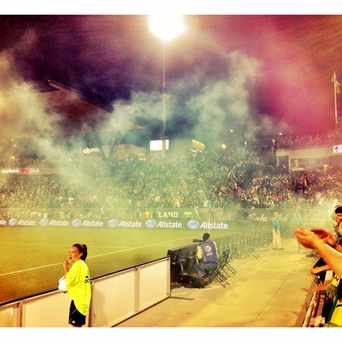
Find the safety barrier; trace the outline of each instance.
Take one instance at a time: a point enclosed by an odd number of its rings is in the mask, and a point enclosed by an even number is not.
[[[322,315],[325,299],[325,293],[321,291],[315,290],[308,305],[304,321],[302,325],[304,327],[320,327],[324,325],[325,323],[325,319]]]
[[[215,240],[217,244],[220,253],[226,250],[230,250],[234,258],[239,258],[249,256],[253,254],[258,249],[270,245],[272,241],[272,236],[270,230],[266,229],[260,230],[255,232],[235,234],[235,235],[219,238]]]
[[[171,289],[170,284],[170,259],[167,257],[143,264],[124,270],[107,275],[92,279],[92,299],[89,313],[87,317],[86,326],[93,327],[111,327],[157,303],[169,297]],[[55,290],[46,293],[5,304],[0,306],[0,327],[67,327],[70,301],[68,295]]]
[[[330,204],[325,203],[318,211],[317,207],[307,208],[303,205],[300,211],[290,208],[238,208],[234,206],[223,208],[176,208],[165,209],[147,208],[143,209],[131,208],[53,208],[36,208],[32,209],[18,208],[0,208],[0,226],[14,226],[68,227],[125,228],[170,229],[213,230],[248,231],[252,230],[257,226],[270,226],[273,215],[276,211],[280,216],[282,230],[292,227],[303,226],[330,226]]]
[[[323,314],[323,311],[326,300],[326,295],[325,290],[323,290],[318,286],[318,282],[317,278],[314,278],[305,300],[302,311],[298,316],[296,326],[307,327],[322,327],[327,322]],[[330,275],[327,274],[325,280],[328,281]]]
[[[108,220],[135,221],[140,221],[144,222],[147,220],[181,222],[187,222],[190,220],[196,220],[202,223],[225,223],[238,220],[258,222],[269,222],[275,212],[287,214],[290,208],[237,208],[235,204],[224,208],[165,208],[161,209],[155,208],[148,208],[140,209],[136,207],[124,207],[82,208],[73,207],[61,208],[55,208],[51,207],[41,208],[0,208],[0,218],[8,221],[12,219],[17,221],[14,225],[18,225],[18,220],[25,221],[23,225],[41,225],[43,226],[54,225],[52,221],[56,221],[62,226],[66,221],[68,226],[71,221],[77,220],[92,222],[104,222],[105,227]]]

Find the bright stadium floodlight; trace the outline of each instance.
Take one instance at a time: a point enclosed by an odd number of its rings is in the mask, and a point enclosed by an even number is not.
[[[162,100],[162,126],[161,137],[162,141],[167,142],[166,132],[167,118],[167,100],[166,95],[167,91],[166,84],[166,57],[167,43],[176,38],[185,32],[186,28],[184,17],[183,15],[175,14],[163,13],[165,14],[153,14],[148,17],[148,22],[149,28],[152,34],[159,38],[162,43]],[[165,151],[169,149],[165,146],[162,151]]]
[[[184,33],[186,28],[183,15],[170,14],[166,15],[149,15],[149,27],[151,32],[160,39],[163,43],[169,42]]]

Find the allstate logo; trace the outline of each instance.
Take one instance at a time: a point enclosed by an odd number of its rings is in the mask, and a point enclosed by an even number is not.
[[[80,227],[82,222],[80,219],[76,219],[72,220],[72,223],[71,223],[73,227]]]
[[[45,226],[48,225],[49,221],[47,218],[43,218],[39,221],[39,225],[41,226]]]
[[[200,223],[196,220],[189,220],[187,224],[188,228],[191,229],[198,229],[200,227]]]
[[[15,226],[17,223],[18,222],[16,218],[11,218],[9,221],[9,225],[11,226]]]
[[[120,222],[118,219],[110,219],[107,223],[109,227],[115,227],[119,226]]]
[[[146,221],[145,222],[145,226],[148,228],[155,228],[157,225],[157,223],[155,219],[150,219]]]

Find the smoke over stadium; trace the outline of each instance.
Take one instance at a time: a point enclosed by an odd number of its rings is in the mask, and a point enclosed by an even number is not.
[[[87,257],[92,279],[102,282],[104,277],[129,268],[134,274],[134,313],[142,311],[144,297],[149,306],[165,298],[157,296],[158,291],[147,291],[156,297],[149,302],[139,291],[146,285],[171,289],[216,286],[225,291],[237,270],[229,262],[246,258],[251,269],[263,268],[255,277],[260,283],[253,285],[253,290],[263,287],[262,275],[273,272],[276,279],[278,266],[268,260],[277,260],[284,269],[306,267],[300,247],[292,237],[296,228],[335,228],[335,233],[312,232],[335,248],[339,240],[339,207],[342,172],[339,88],[340,72],[322,68],[324,57],[305,52],[300,42],[305,42],[308,50],[313,49],[323,26],[327,31],[334,18],[308,17],[301,18],[266,16],[244,18],[244,26],[239,17],[187,17],[187,29],[171,41],[160,41],[148,31],[147,18],[143,16],[69,17],[4,17],[0,24],[0,35],[5,37],[0,44],[0,235],[8,255],[21,254],[10,263],[4,262],[0,275],[0,304],[48,291],[56,291],[56,281],[64,275],[67,283],[71,264]],[[115,322],[91,312],[90,326],[110,326],[122,321],[121,315]],[[300,28],[303,21],[316,33],[311,35],[306,31],[297,36],[291,27]],[[104,293],[92,291],[98,303],[105,306]],[[304,230],[297,236],[300,243],[315,249],[300,234],[310,234]],[[153,280],[143,274],[144,266],[152,268]],[[17,325],[24,326],[24,316],[20,313]],[[334,25],[342,27],[339,16]],[[321,44],[331,45],[333,38]],[[69,259],[64,259],[71,245]],[[262,298],[255,292],[253,298]]]
[[[247,156],[244,142],[254,143],[258,132],[275,129],[270,120],[261,120],[255,117],[250,98],[256,79],[262,75],[258,61],[236,51],[222,57],[224,61],[221,77],[208,77],[208,73],[202,69],[195,72],[190,78],[173,80],[168,86],[167,103],[167,123],[170,133],[174,131],[171,141],[174,155],[186,154],[190,147],[189,141],[196,138],[204,143],[207,149],[216,149],[224,143],[228,146],[232,160],[246,160]],[[1,57],[2,90],[1,95],[1,112],[3,123],[1,137],[14,140],[18,137],[29,137],[30,143],[23,147],[22,153],[35,153],[53,164],[66,186],[74,185],[77,192],[93,193],[97,187],[93,181],[97,169],[110,171],[107,158],[97,158],[94,169],[93,158],[75,167],[74,158],[79,158],[85,146],[85,133],[82,129],[72,134],[66,145],[63,141],[63,113],[56,112],[47,98],[32,83],[26,82],[16,69],[11,53],[3,53]],[[132,126],[137,126],[141,123],[155,123],[157,131],[161,125],[162,95],[159,91],[147,92],[132,92],[130,100],[119,100],[112,103],[113,111],[105,116],[102,121],[96,123],[97,142],[107,141],[107,137],[102,135],[103,130],[114,135],[124,137],[129,131],[129,139],[143,146],[153,137],[144,128],[132,130]],[[119,189],[127,184],[116,176],[114,169],[108,187],[121,194],[126,192]],[[173,158],[169,161],[162,159],[163,165],[168,163],[187,174],[187,160]],[[173,183],[179,180],[172,174],[167,181]],[[177,126],[178,118],[185,122],[182,128]],[[210,168],[219,168],[220,164],[210,164]],[[227,142],[228,132],[235,132]],[[160,164],[160,159],[150,162]],[[93,145],[88,147],[98,147],[93,140]],[[84,126],[89,127],[86,120]],[[6,157],[10,158],[9,150]],[[209,169],[209,164],[203,166]],[[242,136],[239,132],[246,132]]]
[[[16,69],[11,53],[2,53],[1,58],[2,90],[1,95],[2,138],[14,141],[18,138],[28,139],[28,143],[18,147],[23,155],[33,154],[44,159],[52,165],[61,181],[67,187],[71,187],[77,196],[87,196],[98,193],[98,185],[94,180],[100,171],[102,185],[117,194],[126,204],[139,200],[144,202],[145,192],[153,191],[151,184],[162,187],[161,183],[182,185],[180,174],[193,178],[201,169],[213,173],[221,173],[219,182],[213,184],[211,178],[201,180],[200,190],[203,201],[207,201],[207,195],[214,191],[221,194],[225,191],[233,192],[239,180],[237,174],[241,172],[240,179],[262,175],[262,171],[256,167],[260,162],[261,152],[258,148],[263,135],[286,128],[286,123],[277,123],[268,116],[257,116],[252,101],[256,81],[262,77],[262,66],[260,62],[239,52],[235,51],[223,57],[224,62],[221,76],[209,77],[207,72],[202,69],[185,79],[175,79],[168,85],[167,102],[167,126],[172,135],[171,140],[172,152],[167,159],[154,158],[147,162],[152,167],[163,171],[158,180],[150,178],[141,162],[135,165],[133,160],[133,169],[116,166],[113,160],[108,160],[109,147],[105,150],[98,144],[110,144],[108,135],[119,140],[125,138],[140,148],[146,148],[153,137],[159,137],[162,118],[162,93],[157,91],[147,92],[132,92],[130,100],[117,100],[112,103],[113,110],[103,115],[103,119],[93,127],[85,121],[81,129],[66,137],[63,114],[57,111],[46,96],[32,83],[25,81]],[[204,158],[194,168],[189,170],[189,153],[192,159],[199,151],[191,152],[191,139],[199,140],[215,157]],[[85,148],[103,149],[94,158],[90,156],[77,163]],[[222,158],[225,158],[230,167],[236,168],[236,174],[227,168],[222,174]],[[198,190],[198,184],[187,181],[188,191],[192,194]],[[4,144],[3,155],[10,160],[12,151]],[[78,93],[67,94],[70,102],[77,97]],[[178,173],[162,173],[167,169],[175,169]],[[229,178],[228,186],[223,185],[225,176]],[[152,123],[152,128],[138,126]],[[159,194],[155,192],[157,200],[162,201]],[[333,207],[333,202],[329,201],[328,208]],[[326,212],[325,206],[322,213],[319,207],[320,215]],[[179,118],[183,123],[178,126]],[[131,174],[123,176],[126,171]]]

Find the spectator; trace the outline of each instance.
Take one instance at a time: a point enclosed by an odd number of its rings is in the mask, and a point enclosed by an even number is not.
[[[77,243],[73,245],[70,251],[70,256],[69,260],[65,260],[63,265],[65,274],[67,290],[70,297],[72,299],[70,307],[69,318],[69,323],[74,327],[82,327],[86,321],[86,316],[89,309],[91,297],[91,290],[89,269],[85,262],[87,255],[87,246],[83,244],[83,245]],[[70,267],[70,262],[74,263]]]
[[[277,213],[276,211],[273,215],[272,222],[271,220],[272,226],[272,245],[273,249],[277,249],[278,250],[282,249],[281,236],[281,224]]]

